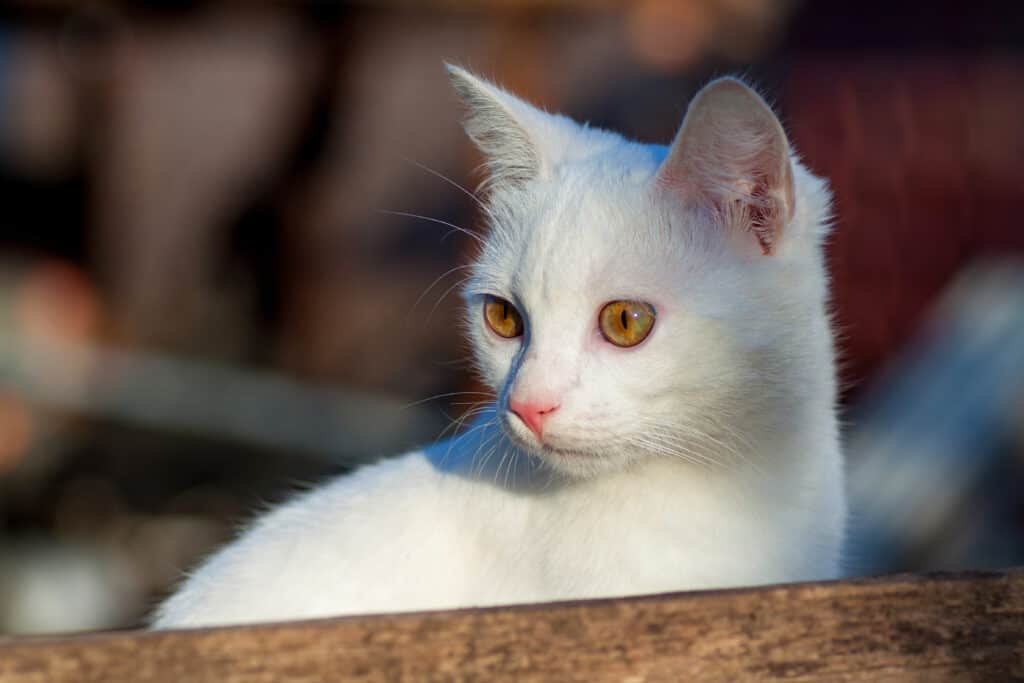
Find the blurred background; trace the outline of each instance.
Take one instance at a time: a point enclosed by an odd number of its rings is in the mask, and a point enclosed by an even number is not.
[[[836,317],[841,339],[853,525],[850,573],[1024,565],[1024,159],[1024,4],[1016,2],[725,0],[397,0],[260,2],[7,0],[0,9],[0,633],[64,631],[135,626],[185,569],[256,510],[328,475],[435,437],[465,408],[449,392],[472,390],[453,292],[471,245],[434,219],[472,227],[478,220],[472,200],[440,176],[474,187],[480,161],[458,127],[461,113],[441,68],[444,59],[467,66],[541,105],[646,141],[669,142],[694,91],[715,74],[744,73],[772,98],[806,164],[834,184],[837,219],[830,250]]]

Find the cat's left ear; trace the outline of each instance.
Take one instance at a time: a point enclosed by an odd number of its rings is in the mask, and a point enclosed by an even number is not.
[[[469,136],[483,153],[492,184],[520,184],[540,176],[549,162],[545,154],[549,145],[544,142],[559,119],[536,108],[499,87],[455,65],[446,64],[447,74],[468,111],[464,126]]]
[[[750,88],[737,79],[722,78],[704,87],[691,102],[682,126],[657,174],[658,185],[686,201],[706,206],[744,243],[756,244],[764,255],[772,254],[794,211],[794,184],[789,144],[781,124],[765,101]]]

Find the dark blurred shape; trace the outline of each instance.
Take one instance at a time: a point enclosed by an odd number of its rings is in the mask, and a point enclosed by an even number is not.
[[[42,406],[87,417],[244,443],[315,457],[339,466],[349,467],[406,449],[428,438],[443,426],[433,413],[393,398],[335,388],[318,387],[272,372],[234,369],[221,365],[102,347],[13,338],[5,340],[11,353],[6,378],[16,391]]]
[[[996,569],[1024,563],[1024,536],[1017,527],[1024,504],[1024,460],[1018,436],[1024,410],[1024,260],[975,264],[956,280],[910,345],[903,349],[848,417],[849,494],[853,514],[849,564],[854,575],[923,569]]]
[[[798,3],[790,0],[711,0],[700,2],[682,2],[678,0],[640,0],[629,5],[626,18],[628,44],[636,59],[646,66],[669,73],[696,66],[710,57],[722,57],[738,62],[755,60],[776,42],[788,16]]]
[[[15,468],[20,461],[27,453],[31,441],[33,429],[33,419],[29,409],[24,400],[18,395],[2,391],[0,395],[0,477]]]
[[[97,293],[86,275],[72,265],[55,261],[43,261],[32,266],[14,294],[14,327],[29,339],[42,343],[51,342],[81,342],[96,338],[99,334],[101,322],[101,308]]]
[[[837,224],[831,242],[831,266],[849,385],[868,376],[913,336],[931,304],[957,273],[975,259],[996,253],[1024,253],[1024,236],[1014,207],[1020,202],[1024,167],[1024,58],[1013,54],[843,56],[827,55],[799,60],[786,87],[785,118],[801,153],[813,168],[829,178],[835,192]]]

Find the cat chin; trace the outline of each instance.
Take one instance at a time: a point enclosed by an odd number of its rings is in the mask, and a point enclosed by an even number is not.
[[[576,479],[589,479],[611,471],[615,471],[620,469],[625,465],[614,458],[588,452],[559,449],[548,447],[539,455],[549,467],[561,474]]]

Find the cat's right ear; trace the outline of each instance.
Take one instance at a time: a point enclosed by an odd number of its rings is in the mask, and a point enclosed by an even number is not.
[[[521,184],[542,174],[545,163],[540,151],[538,132],[544,129],[548,115],[497,86],[455,65],[446,64],[446,69],[453,85],[468,111],[464,125],[466,132],[483,154],[490,174],[489,184]]]

